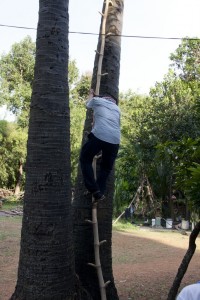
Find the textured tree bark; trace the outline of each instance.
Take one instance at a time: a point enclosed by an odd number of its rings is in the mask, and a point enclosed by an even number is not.
[[[175,300],[179,288],[181,283],[182,279],[186,272],[189,264],[196,249],[196,245],[195,242],[198,235],[200,231],[200,222],[198,222],[191,234],[190,236],[189,243],[189,247],[186,253],[178,270],[177,274],[175,278],[172,286],[169,292],[167,300]]]
[[[24,208],[21,237],[21,245],[17,283],[15,291],[11,298],[19,300],[54,299],[74,299],[74,260],[72,232],[70,172],[70,135],[69,131],[70,125],[69,114],[67,72],[68,74],[68,0],[40,0],[38,29],[37,27],[36,58],[33,89],[31,103],[27,151],[26,178],[24,202]]]
[[[74,240],[75,248],[75,263],[76,271],[84,287],[91,295],[93,299],[97,300],[101,299],[100,296],[96,271],[90,266],[88,266],[88,262],[94,262],[93,235],[91,225],[85,222],[86,218],[91,220],[92,207],[91,198],[83,196],[85,189],[81,171],[79,166],[75,190],[75,195],[73,203]],[[113,5],[109,7],[108,16],[106,26],[106,33],[109,33],[106,38],[102,68],[102,73],[108,73],[108,75],[101,77],[100,94],[107,92],[118,98],[119,73],[120,68],[121,39],[119,36],[122,30],[122,24],[124,1],[112,1]],[[112,217],[113,207],[112,203],[114,190],[114,171],[113,171],[108,181],[107,185],[106,200],[98,206],[99,239],[108,241],[103,245],[101,246],[100,253],[102,269],[103,270],[104,282],[111,281],[111,282],[106,289],[107,299],[112,300],[118,299],[117,291],[115,287],[112,266]],[[87,111],[82,142],[84,144],[91,129],[92,117],[92,111]],[[95,58],[94,65],[92,83],[92,87],[95,91],[97,76],[96,78],[98,63],[98,53],[97,53]],[[99,52],[101,42],[101,37],[100,35],[97,50]]]

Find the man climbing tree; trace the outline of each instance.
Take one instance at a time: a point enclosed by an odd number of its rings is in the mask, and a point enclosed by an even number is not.
[[[11,300],[54,299],[74,299],[74,261],[72,241],[72,231],[70,201],[71,203],[70,172],[69,117],[67,71],[68,53],[68,41],[67,37],[68,27],[68,0],[39,0],[39,19],[37,31],[36,54],[36,59],[32,97],[31,101],[26,170],[26,179],[24,203],[24,209],[21,238],[21,246],[16,290],[12,296]]]
[[[97,300],[100,299],[100,295],[96,270],[87,264],[94,261],[93,239],[92,226],[85,222],[85,219],[91,219],[91,197],[86,198],[84,195],[85,189],[82,173],[79,165],[79,168],[75,190],[73,205],[74,238],[75,244],[75,263],[76,271],[85,289],[90,292],[93,298]],[[124,0],[116,1],[114,0],[110,2],[106,26],[106,38],[102,68],[102,74],[108,74],[101,78],[100,91],[99,95],[111,94],[114,98],[118,99],[119,70],[120,66],[121,40],[122,23],[124,3]],[[106,198],[98,207],[99,239],[108,241],[100,248],[101,263],[104,279],[105,282],[110,280],[112,282],[107,286],[106,291],[107,299],[113,300],[118,299],[118,297],[114,282],[112,267],[111,241],[112,235],[112,206],[114,182],[113,177],[111,176],[107,183]],[[91,88],[95,90],[97,79],[97,72],[99,57],[99,51],[102,37],[100,35],[97,49],[97,53],[95,58]],[[86,117],[83,136],[83,144],[86,142],[88,133],[91,131],[92,116],[92,112],[88,110]]]
[[[109,175],[111,171],[118,152],[120,140],[120,109],[116,104],[116,100],[109,94],[100,97],[95,96],[93,90],[91,90],[89,96],[86,106],[90,109],[93,109],[93,127],[91,132],[88,136],[88,141],[84,145],[82,149],[80,159],[82,172],[87,190],[92,193],[95,202],[105,199],[104,193],[106,189],[106,182]],[[101,161],[100,168],[96,181],[94,174],[92,164],[94,156],[101,152]]]

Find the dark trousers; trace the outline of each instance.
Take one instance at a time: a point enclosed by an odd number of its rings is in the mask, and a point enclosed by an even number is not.
[[[111,171],[118,152],[119,146],[118,144],[112,144],[101,140],[96,138],[91,132],[88,137],[88,140],[83,147],[81,151],[80,159],[81,167],[85,185],[89,192],[94,192],[100,190],[101,193],[104,193],[106,188],[106,182],[109,175]],[[102,157],[101,158],[100,169],[97,175],[97,180],[95,180],[92,164],[94,156],[101,152]]]

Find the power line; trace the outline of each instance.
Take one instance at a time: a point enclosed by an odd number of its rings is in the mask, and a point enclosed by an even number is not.
[[[27,27],[21,26],[10,25],[0,24],[0,27],[14,28],[19,29],[25,29],[32,30],[36,30],[36,28]]]
[[[110,36],[117,36],[127,38],[132,38],[149,39],[154,39],[171,40],[200,40],[200,38],[196,38],[184,37],[185,38],[177,37],[170,37],[154,36],[150,36],[132,35],[127,35],[121,34],[123,35],[116,35],[111,33]],[[8,25],[4,24],[0,24],[0,27],[14,28],[17,29],[36,30],[36,28],[22,26]],[[98,36],[99,34],[100,33],[84,32],[70,31],[67,33],[71,34],[88,35],[93,35]]]
[[[191,38],[187,37],[183,38],[179,37],[169,37],[153,36],[148,36],[132,35],[127,35],[121,34],[123,35],[108,34],[111,36],[117,36],[127,38],[132,38],[149,39],[156,39],[173,40],[200,40],[200,38]],[[99,35],[98,33],[84,32],[69,31],[70,34],[91,35]]]

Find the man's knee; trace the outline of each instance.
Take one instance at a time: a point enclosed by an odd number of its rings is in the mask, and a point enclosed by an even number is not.
[[[115,159],[104,159],[106,160],[102,160],[101,165],[101,166],[105,171],[110,172],[112,171],[114,165]]]
[[[79,160],[82,166],[83,165],[88,165],[86,164],[91,165],[93,161],[93,157],[91,155],[87,155],[89,154],[82,152],[84,153],[81,153]]]

